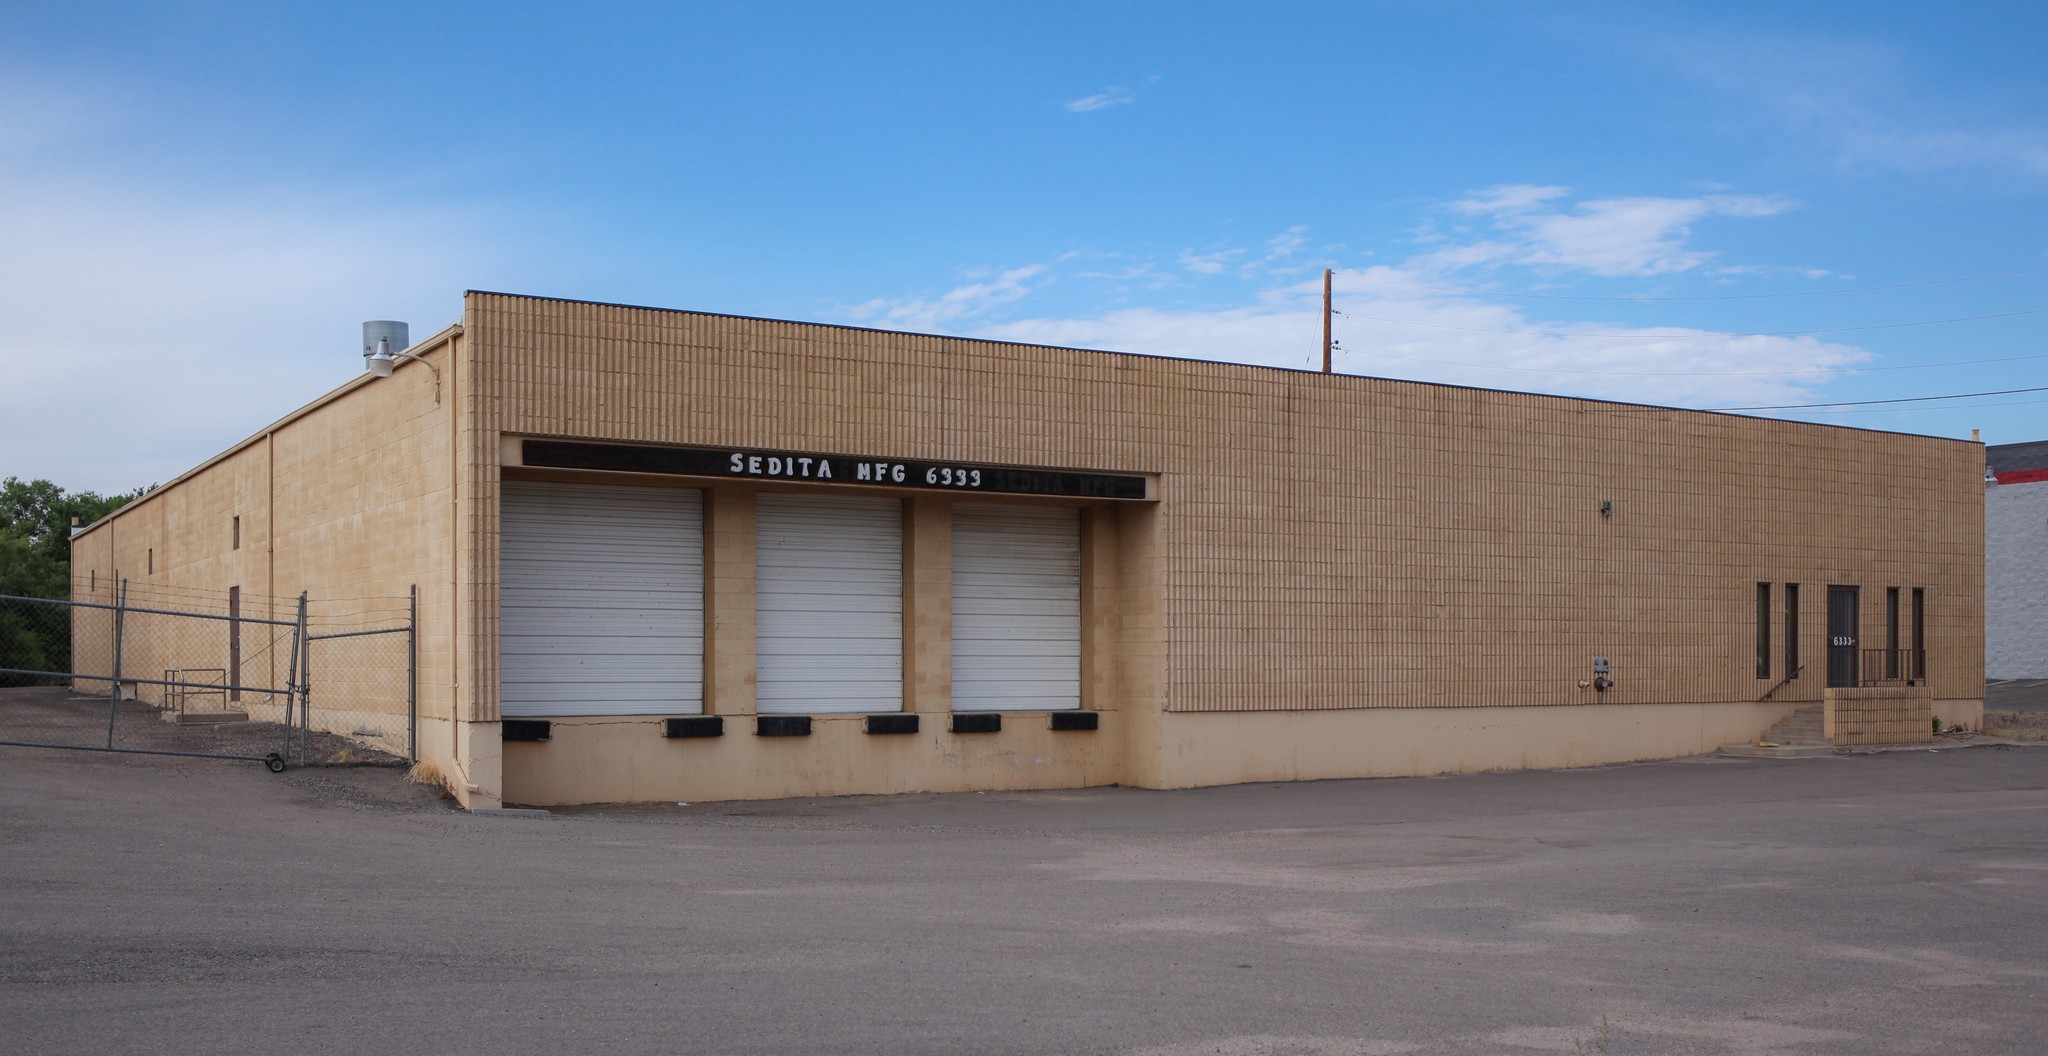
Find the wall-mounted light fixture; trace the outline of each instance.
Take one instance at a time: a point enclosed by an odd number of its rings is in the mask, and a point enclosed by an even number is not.
[[[389,378],[399,360],[409,360],[421,363],[432,372],[435,382],[435,403],[441,403],[441,375],[439,369],[421,357],[404,351],[409,341],[409,326],[403,322],[380,320],[363,323],[365,368],[374,378]]]

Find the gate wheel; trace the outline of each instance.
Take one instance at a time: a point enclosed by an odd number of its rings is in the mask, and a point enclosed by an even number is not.
[[[264,760],[265,767],[272,773],[282,773],[286,768],[286,761],[278,753],[270,753]]]

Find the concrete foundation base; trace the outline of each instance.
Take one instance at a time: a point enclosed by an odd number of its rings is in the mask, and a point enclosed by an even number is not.
[[[248,713],[241,711],[200,711],[198,712],[166,712],[163,716],[165,721],[178,725],[204,725],[248,721]]]

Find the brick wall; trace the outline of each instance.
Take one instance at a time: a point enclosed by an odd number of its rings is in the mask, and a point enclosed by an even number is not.
[[[1824,727],[1826,735],[1838,746],[1919,743],[1932,740],[1932,693],[1927,686],[1831,688],[1824,693]]]
[[[421,589],[420,687],[423,736],[437,739],[426,756],[447,759],[456,679],[454,672],[452,390],[437,395],[431,370],[408,362],[387,380],[355,379],[73,538],[74,596],[107,603],[125,581],[130,605],[225,614],[230,588],[238,588],[244,617],[291,620],[300,591],[310,595],[310,617],[322,632],[404,624],[410,587]],[[164,669],[229,667],[226,626],[158,617],[132,621],[124,640],[123,671],[158,678]],[[283,687],[290,663],[289,641],[274,629],[251,625],[243,629],[244,684]],[[345,691],[352,673],[324,671],[326,696],[316,696],[315,725],[325,713],[357,713],[402,708],[383,688],[404,686],[402,647],[379,654],[401,665],[395,677],[380,679],[377,699],[350,700]],[[282,704],[246,699],[240,702],[255,718],[279,718]],[[449,365],[452,336],[420,351],[440,367]],[[139,686],[139,696],[157,702],[162,690]],[[346,353],[337,359],[337,372],[355,367]]]
[[[1807,676],[1772,699],[1818,700],[1827,584],[1863,586],[1865,629],[1879,626],[1885,587],[1927,590],[1930,677],[1944,697],[1981,697],[1982,448],[1957,441],[1446,386],[679,312],[473,293],[465,319],[478,342],[476,413],[507,433],[1159,473],[1157,540],[1134,541],[1155,564],[1129,571],[1159,612],[1129,622],[1116,650],[1128,664],[1152,663],[1169,711],[1231,711],[1757,700],[1784,673],[1755,677],[1754,584],[1801,582]],[[491,610],[495,505],[472,507],[477,627]],[[1582,687],[1595,656],[1612,660],[1617,687],[1602,695]],[[488,430],[478,430],[476,496],[492,487],[481,467]],[[1125,671],[1120,684],[1147,685],[1148,675]]]

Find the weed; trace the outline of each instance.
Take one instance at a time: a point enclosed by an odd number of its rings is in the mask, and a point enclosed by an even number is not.
[[[1604,1054],[1608,1053],[1609,1031],[1608,1018],[1604,1013],[1601,1018],[1601,1033],[1594,1052],[1598,1054]],[[1575,1041],[1579,1056],[1585,1056],[1587,1050],[1583,1041]]]
[[[2048,740],[2048,714],[2033,712],[2001,712],[1987,711],[1980,726],[1981,731],[1992,736],[2025,741],[2035,741]]]
[[[454,799],[454,793],[446,776],[433,764],[423,761],[414,764],[406,773],[406,779],[410,782],[435,788],[443,799]]]

